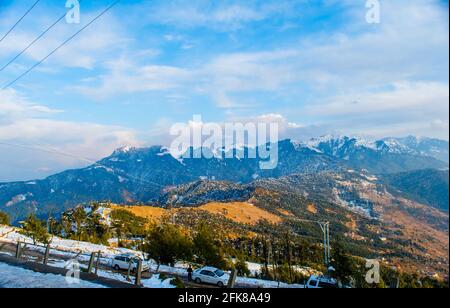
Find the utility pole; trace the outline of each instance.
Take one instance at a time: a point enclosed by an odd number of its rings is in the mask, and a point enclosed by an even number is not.
[[[323,237],[324,255],[324,262],[328,269],[329,265],[330,267],[331,257],[330,236],[330,230],[329,232],[330,222],[324,222],[311,220],[303,219],[294,219],[299,222],[310,223],[317,223],[320,227],[323,233]]]
[[[327,244],[328,256],[328,262],[331,263],[331,253],[330,236],[330,224],[331,223],[327,222],[327,238],[328,246]]]
[[[328,222],[317,222],[319,225],[323,233],[324,256],[324,261],[326,266],[328,267],[330,265],[331,257],[330,259],[331,254],[330,243],[330,238],[329,227],[330,223]]]

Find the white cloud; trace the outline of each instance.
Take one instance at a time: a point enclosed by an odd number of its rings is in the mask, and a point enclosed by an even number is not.
[[[350,94],[333,97],[330,101],[323,104],[312,105],[307,108],[309,114],[328,116],[338,116],[372,114],[378,113],[385,116],[389,115],[390,112],[395,112],[403,114],[412,113],[419,113],[423,116],[430,113],[436,115],[448,117],[449,88],[447,84],[432,82],[403,82],[393,84],[393,88],[389,90],[373,92]]]
[[[246,23],[263,21],[281,14],[287,15],[295,12],[293,9],[298,1],[272,3],[249,1],[244,2],[240,1],[212,2],[205,0],[190,1],[178,1],[164,2],[160,5],[151,8],[148,15],[148,22],[167,24],[178,27],[186,27],[190,28],[197,27],[202,27],[211,28],[221,31],[232,31],[241,29]]]
[[[363,24],[354,16],[355,20],[347,30],[360,34],[345,34],[339,31],[300,39],[297,44],[292,44],[288,47],[257,52],[246,52],[217,55],[195,67],[163,65],[143,66],[137,63],[121,69],[111,68],[109,73],[102,76],[103,85],[100,90],[105,98],[109,89],[114,93],[122,90],[117,88],[115,80],[121,77],[120,83],[124,83],[123,92],[158,90],[177,87],[183,92],[195,85],[214,99],[219,106],[227,108],[238,106],[242,104],[231,99],[232,95],[252,92],[280,92],[291,93],[293,88],[305,85],[314,89],[323,96],[332,91],[347,92],[363,92],[375,87],[391,86],[406,80],[432,80],[448,78],[448,72],[443,72],[442,67],[448,66],[448,58],[442,50],[448,50],[448,31],[446,23],[447,19],[440,8],[429,1],[421,1],[420,4],[391,1],[384,6],[383,23],[378,26]],[[200,10],[196,5],[182,6],[178,9],[193,18],[198,15],[184,9]],[[234,10],[233,5],[221,10],[223,15],[220,19],[227,20],[227,16],[241,16],[225,13]],[[180,36],[170,35],[166,39],[179,41]],[[362,4],[357,11],[362,17],[365,8]],[[217,19],[214,14],[208,17]]]
[[[43,119],[27,119],[0,126],[0,163],[9,163],[1,168],[0,182],[39,178],[71,168],[77,168],[89,165],[95,161],[110,154],[116,149],[125,145],[142,146],[142,143],[138,141],[135,132],[126,128],[88,123],[71,122]]]
[[[171,66],[151,65],[140,66],[132,61],[123,58],[119,60],[110,62],[106,65],[110,70],[108,74],[100,76],[97,81],[99,85],[91,86],[91,81],[88,85],[84,85],[71,87],[72,90],[79,92],[92,99],[103,100],[112,97],[116,95],[140,92],[161,91],[179,88],[181,84],[189,82],[192,75],[189,71],[179,68]]]
[[[64,67],[77,68],[92,69],[100,62],[113,50],[121,50],[128,41],[124,29],[120,25],[115,18],[110,15],[105,14],[93,24],[79,34],[75,38],[54,54],[46,62],[47,66],[50,61],[53,71]],[[81,24],[67,24],[64,20],[60,22],[23,54],[15,63],[21,63],[25,60],[30,60],[36,62],[42,59],[96,16],[100,12],[82,12],[82,17]],[[2,44],[0,51],[0,60],[5,63],[11,59],[20,52],[41,33],[54,22],[58,15],[51,14],[51,18],[47,16],[41,16],[37,18],[29,18],[24,21],[25,25],[20,27],[14,31],[14,35],[10,35]],[[14,64],[9,69],[15,69]],[[28,67],[29,63],[24,66]]]
[[[56,120],[51,118],[60,112],[41,105],[30,102],[14,90],[0,91],[0,164],[2,164],[0,182],[5,181],[29,179],[46,176],[58,171],[87,165],[98,159],[110,154],[114,149],[126,145],[141,145],[134,131],[123,127]]]
[[[51,109],[45,106],[31,103],[25,97],[21,95],[13,89],[9,89],[7,90],[0,90],[0,125],[32,116],[38,117],[40,116],[54,114],[61,111]]]
[[[210,62],[200,67],[194,68],[184,68],[172,66],[152,65],[140,65],[134,61],[124,58],[107,64],[108,73],[99,77],[99,85],[79,86],[72,88],[90,97],[94,97],[98,99],[106,99],[118,94],[142,92],[161,91],[177,88],[180,94],[198,92],[206,94],[221,108],[228,108],[245,107],[240,103],[233,102],[228,94],[257,91],[266,91],[271,92],[280,90],[286,85],[296,80],[294,69],[284,61],[299,52],[295,51],[278,51],[273,52],[223,55],[217,57]]]

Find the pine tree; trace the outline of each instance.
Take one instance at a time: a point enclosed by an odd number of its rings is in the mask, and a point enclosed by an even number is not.
[[[46,245],[50,243],[50,236],[47,231],[46,222],[38,219],[33,213],[22,223],[22,229],[20,233],[32,239],[34,244],[41,243]]]
[[[101,215],[93,211],[92,211],[90,215],[88,215],[86,223],[86,231],[88,236],[88,240],[91,242],[96,243],[107,244],[107,242],[110,237],[109,227],[103,223],[101,221]]]
[[[143,218],[139,217],[128,211],[124,209],[119,209],[117,210],[113,210],[110,215],[111,219],[111,228],[115,231],[118,241],[119,246],[123,245],[122,244],[122,239],[128,237],[145,237],[146,233],[146,228],[147,220]]]
[[[240,255],[239,257],[238,255],[235,265],[234,265],[238,275],[241,276],[249,276],[251,273],[245,260],[244,256]]]
[[[163,264],[173,265],[178,261],[188,261],[192,259],[192,241],[187,236],[183,234],[181,230],[172,224],[165,223],[153,226],[150,230],[147,237],[147,243],[144,248],[151,258],[157,261],[158,265]]]
[[[62,230],[62,228],[61,223],[56,220],[55,218],[51,217],[50,216],[47,222],[48,226],[48,232],[52,235],[60,235]]]
[[[76,207],[73,213],[73,218],[75,222],[76,226],[76,233],[78,241],[81,241],[84,229],[84,227],[87,217],[87,215],[83,206],[80,206]]]
[[[348,284],[353,276],[355,276],[356,272],[356,266],[355,262],[350,255],[346,252],[344,248],[340,242],[336,242],[333,246],[333,259],[331,263],[335,270],[333,274],[334,277],[344,284]]]
[[[226,269],[228,265],[223,252],[220,241],[217,240],[214,236],[215,232],[210,228],[204,224],[199,227],[199,228],[193,240],[194,246],[194,253],[197,258],[197,262],[206,265],[212,266],[223,269]]]
[[[73,227],[72,222],[70,216],[68,213],[64,213],[61,218],[60,224],[61,226],[61,235],[66,238],[71,238],[71,237],[73,233]]]

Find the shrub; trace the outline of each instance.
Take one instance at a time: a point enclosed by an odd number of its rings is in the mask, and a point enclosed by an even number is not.
[[[10,224],[10,220],[9,216],[5,213],[0,211],[0,224],[3,225],[8,225]]]
[[[238,276],[250,276],[251,273],[246,262],[242,258],[238,258],[236,263],[235,264],[235,268],[237,272]]]
[[[175,286],[177,288],[185,288],[185,283],[184,285],[183,279],[182,281],[179,277],[175,277],[175,278],[171,280],[171,285]]]

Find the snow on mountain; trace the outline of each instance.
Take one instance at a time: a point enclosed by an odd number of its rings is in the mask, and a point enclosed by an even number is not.
[[[449,142],[437,139],[422,137],[409,136],[402,138],[387,138],[383,139],[383,141],[391,143],[398,148],[406,149],[415,154],[425,156],[432,157],[445,162],[449,163]]]
[[[292,141],[296,148],[306,148],[314,150],[318,152],[324,152],[328,154],[335,155],[351,149],[364,149],[382,153],[401,154],[427,156],[435,158],[448,163],[449,143],[446,141],[423,137],[415,137],[411,136],[403,138],[395,138],[391,137],[380,139],[373,139],[357,136],[352,137],[332,135],[325,135],[320,137],[311,139],[306,141]]]
[[[86,168],[65,171],[42,180],[22,182],[0,184],[0,210],[7,212],[15,224],[32,212],[44,218],[50,213],[57,214],[77,205],[94,201],[109,201],[122,204],[150,203],[162,197],[164,188],[196,182],[201,178],[238,183],[249,183],[257,179],[274,178],[301,173],[306,174],[322,172],[338,172],[344,170],[367,170],[374,174],[385,174],[425,169],[448,169],[448,142],[424,138],[388,138],[380,140],[373,140],[366,138],[327,135],[307,141],[299,142],[284,140],[278,142],[278,160],[275,170],[261,170],[260,163],[266,161],[263,157],[251,158],[238,151],[241,156],[230,158],[218,157],[214,154],[210,159],[206,157],[178,159],[173,157],[167,148],[160,146],[141,148],[124,147],[113,152],[113,154]],[[447,152],[447,161],[443,158]]]

